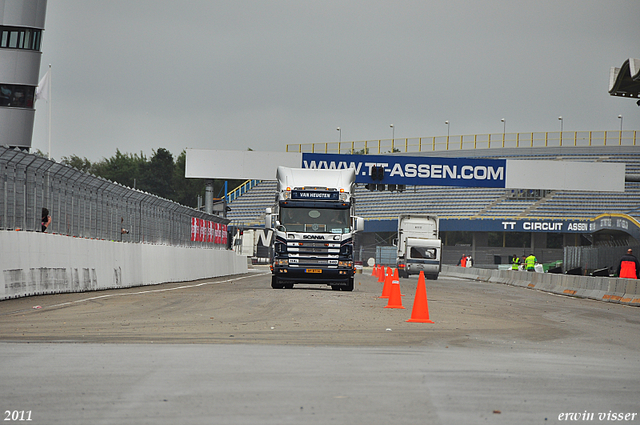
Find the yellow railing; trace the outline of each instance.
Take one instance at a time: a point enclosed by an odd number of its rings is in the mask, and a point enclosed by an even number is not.
[[[234,189],[227,193],[226,197],[227,202],[231,202],[236,199],[256,185],[260,182],[260,180],[253,180],[247,180],[243,183]]]
[[[388,139],[342,142],[311,143],[303,144],[286,144],[286,152],[358,154],[381,154],[395,152],[427,152],[478,149],[505,148],[567,147],[586,146],[639,146],[636,129],[629,131],[598,131],[505,133],[474,135],[450,136],[439,136],[418,138]]]

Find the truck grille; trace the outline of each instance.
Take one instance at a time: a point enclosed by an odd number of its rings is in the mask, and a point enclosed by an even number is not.
[[[337,268],[340,250],[340,243],[332,241],[299,241],[288,241],[287,246],[287,250],[289,253],[289,263],[291,267],[311,267],[316,266],[333,267]]]
[[[322,256],[332,254],[337,255],[340,251],[340,243],[316,242],[298,241],[296,242],[289,242],[287,245],[287,250],[291,253],[295,253],[302,256],[306,254],[312,256]]]
[[[339,260],[335,259],[313,258],[300,258],[290,257],[289,262],[290,267],[299,267],[320,266],[337,266]],[[298,260],[298,262],[294,262],[294,260]]]

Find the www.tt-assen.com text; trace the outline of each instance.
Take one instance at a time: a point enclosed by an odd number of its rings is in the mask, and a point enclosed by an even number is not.
[[[500,166],[469,164],[423,164],[408,163],[370,162],[320,161],[309,161],[303,160],[303,168],[314,169],[341,169],[354,168],[357,176],[362,175],[371,175],[371,169],[375,166],[379,166],[384,167],[385,173],[390,178],[396,177],[405,178],[453,180],[499,181],[504,183],[505,175],[505,171],[504,166]]]

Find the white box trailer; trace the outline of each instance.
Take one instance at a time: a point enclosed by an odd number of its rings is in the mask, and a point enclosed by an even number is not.
[[[422,270],[427,279],[437,279],[441,269],[441,259],[442,245],[439,235],[439,221],[438,217],[431,215],[409,214],[401,214],[398,219],[398,234],[396,242],[397,250],[397,257],[396,262],[400,277],[407,277],[413,274],[419,274]]]

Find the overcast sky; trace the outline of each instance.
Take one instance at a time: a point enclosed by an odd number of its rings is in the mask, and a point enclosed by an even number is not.
[[[150,155],[154,149],[165,148],[177,156],[184,148],[283,151],[286,144],[337,141],[341,133],[342,141],[390,139],[394,123],[396,138],[447,135],[446,119],[450,121],[450,135],[502,133],[504,117],[507,133],[558,131],[562,115],[565,131],[619,130],[621,113],[625,130],[640,130],[640,109],[633,100],[608,95],[609,71],[631,57],[640,58],[640,0],[506,0],[360,1],[338,0],[307,1],[121,0],[48,0],[40,76],[52,64],[52,156],[57,159],[74,154],[96,161],[120,151]],[[47,102],[38,100],[32,147],[47,152]]]

